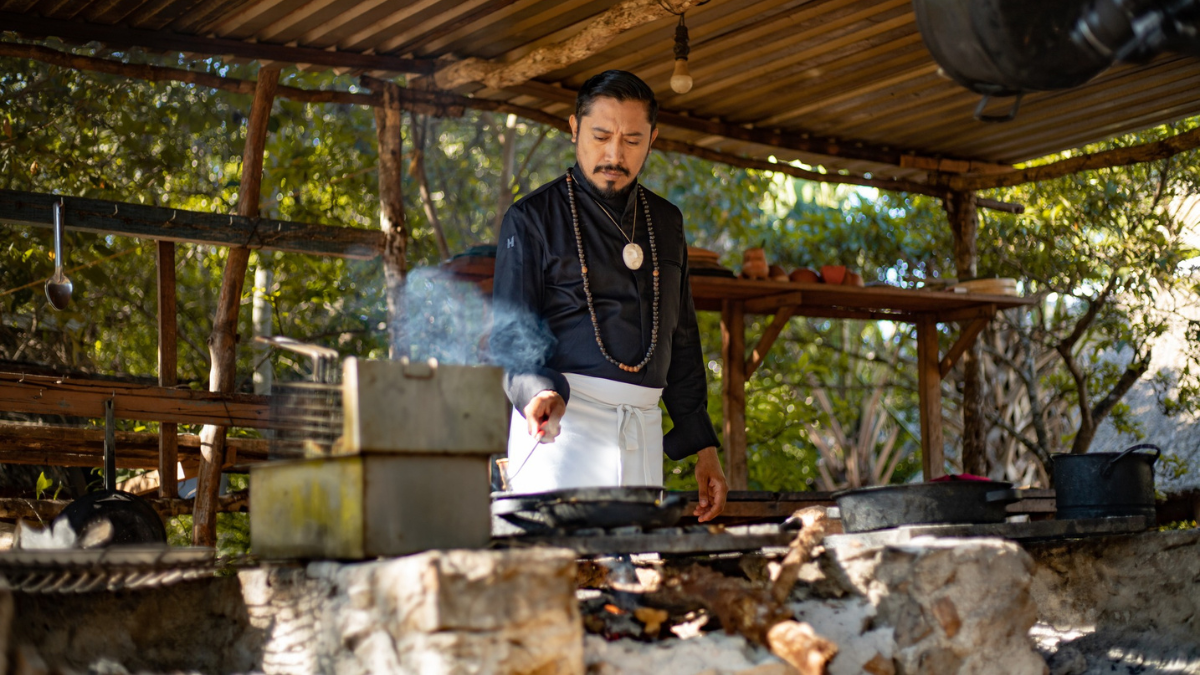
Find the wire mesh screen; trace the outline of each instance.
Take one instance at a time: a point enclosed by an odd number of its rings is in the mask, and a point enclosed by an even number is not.
[[[341,380],[341,370],[335,351],[324,348],[296,343],[276,338],[271,341],[274,346],[311,357],[311,371],[305,380],[298,372],[294,381],[275,379],[271,392],[271,413],[276,429],[271,439],[269,459],[282,459],[330,455],[343,430],[343,416]]]
[[[280,459],[331,454],[334,444],[341,435],[343,422],[341,387],[337,384],[310,382],[277,383],[272,388],[272,418],[278,421],[279,426],[270,444],[269,459]]]

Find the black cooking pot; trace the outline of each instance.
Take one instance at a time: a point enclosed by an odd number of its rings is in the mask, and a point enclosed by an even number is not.
[[[846,532],[861,532],[920,524],[958,524],[1001,523],[1005,521],[1007,504],[1020,500],[1020,491],[1012,489],[1012,484],[1003,482],[963,480],[871,487],[838,492],[833,495],[840,510],[843,527]]]
[[[1155,492],[1153,467],[1162,452],[1157,445],[1139,443],[1120,453],[1057,454],[1052,457],[1058,519],[1075,519],[1113,517],[1142,516],[1153,520],[1155,516]],[[1153,454],[1135,452],[1142,449],[1153,449]]]

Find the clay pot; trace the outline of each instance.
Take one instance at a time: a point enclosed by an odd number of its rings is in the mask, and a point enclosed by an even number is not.
[[[786,271],[781,266],[775,265],[769,265],[769,278],[774,281],[788,281],[789,277]]]
[[[752,279],[767,279],[770,275],[770,268],[767,263],[764,250],[761,248],[751,248],[743,252],[743,262],[742,275],[747,278]]]
[[[837,285],[843,283],[847,270],[844,265],[826,265],[821,267],[821,276],[825,283]]]
[[[792,271],[789,277],[792,282],[805,283],[821,283],[822,279],[816,271],[808,268],[799,268]]]
[[[847,271],[843,280],[843,285],[862,287],[865,285],[862,276],[857,273]]]

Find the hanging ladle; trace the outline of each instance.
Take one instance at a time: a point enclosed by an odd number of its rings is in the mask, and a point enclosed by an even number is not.
[[[63,212],[64,206],[61,200],[53,205],[54,243],[54,249],[55,270],[53,276],[46,282],[45,289],[46,295],[53,308],[60,311],[65,309],[69,304],[73,289],[72,283],[63,271],[64,264],[63,241],[65,237],[65,225],[63,219]]]

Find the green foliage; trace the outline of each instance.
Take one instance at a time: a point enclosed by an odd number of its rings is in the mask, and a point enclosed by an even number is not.
[[[1195,255],[1163,204],[1199,191],[1196,152],[1170,161],[1083,174],[989,195],[1028,206],[1022,218],[984,212],[979,241],[979,275],[1015,276],[1044,301],[1024,318],[1014,311],[989,344],[1018,345],[1023,334],[1045,355],[1114,275],[1116,288],[1075,351],[1091,392],[1109,392],[1125,370],[1124,358],[1145,354],[1164,331],[1163,302],[1172,290],[1197,289]],[[0,187],[231,213],[236,201],[250,97],[178,83],[155,83],[66,70],[31,61],[4,58],[0,86],[7,132],[0,139]],[[838,428],[866,453],[853,461],[873,462],[891,446],[897,450],[891,481],[905,481],[919,473],[914,337],[910,326],[881,322],[793,319],[747,386],[750,488],[796,491],[846,483],[849,451],[832,437]],[[649,159],[643,182],[683,209],[689,242],[720,252],[724,264],[737,271],[744,248],[763,245],[770,260],[787,268],[845,263],[869,281],[911,287],[955,275],[951,235],[940,201],[926,197],[810,183],[655,151]],[[156,367],[155,248],[151,242],[71,232],[66,245],[76,297],[66,312],[49,311],[39,288],[52,269],[50,230],[0,225],[0,357],[90,372],[154,376]],[[569,138],[556,130],[490,113],[470,112],[459,118],[406,117],[404,195],[412,267],[439,263],[435,232],[439,225],[453,254],[492,240],[504,205],[561,174],[575,159]],[[277,101],[271,119],[260,208],[263,216],[363,228],[379,227],[374,118],[370,108]],[[256,251],[250,265],[272,269],[275,282],[263,292],[271,307],[273,332],[359,356],[384,357],[387,351],[382,270],[377,261],[352,261]],[[226,255],[224,249],[179,244],[177,255],[181,379],[193,388],[207,388],[209,332]],[[1193,323],[1186,357],[1174,371],[1154,373],[1164,411],[1193,411],[1200,401],[1200,323]],[[1051,435],[1056,447],[1072,440],[1079,386],[1060,362],[1042,365],[1037,380],[1052,406]],[[713,422],[721,427],[718,317],[704,312],[700,319]],[[239,317],[238,388],[248,391],[255,362],[249,304],[255,290],[249,276]],[[116,57],[253,79],[253,67],[149,55],[134,51]],[[353,78],[286,69],[282,84],[358,91]],[[243,514],[223,514],[219,520],[223,552],[244,551],[248,533]],[[945,386],[948,456],[955,465],[958,383],[953,373]],[[281,380],[303,378],[308,364],[287,352],[267,356]],[[694,488],[694,459],[664,464],[668,488]],[[1137,434],[1136,418],[1119,402],[1108,415],[1119,430]],[[1115,146],[1153,140],[1178,129],[1159,128],[1109,143]],[[172,521],[173,542],[190,540],[190,517]],[[771,317],[747,317],[750,348]],[[1008,460],[998,431],[989,439],[997,465]],[[422,203],[417,172],[422,166],[431,200]],[[515,148],[515,166],[504,167],[505,144]],[[869,411],[882,421],[878,427],[860,428]],[[995,374],[1004,371],[1001,355],[989,355]],[[94,49],[53,44],[56,48],[91,55]],[[946,326],[941,349],[949,348],[955,328]],[[417,163],[414,128],[425,140]],[[829,393],[828,411],[816,399],[817,390]],[[819,442],[832,444],[832,457],[823,457]]]

